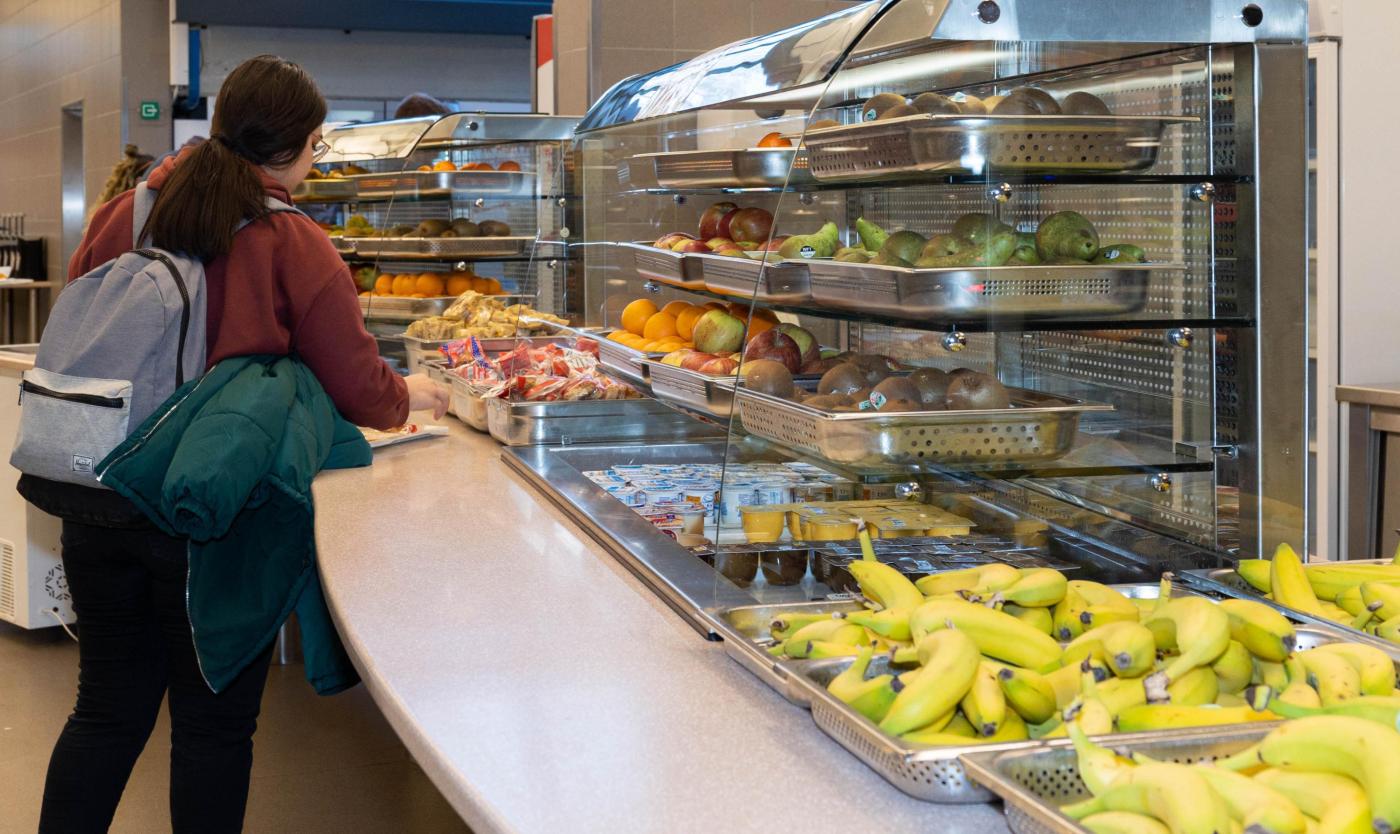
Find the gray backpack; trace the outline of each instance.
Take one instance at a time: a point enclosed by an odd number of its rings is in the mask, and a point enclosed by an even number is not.
[[[140,235],[154,203],[155,193],[143,183],[137,187],[133,204],[133,249],[75,279],[60,294],[43,333],[33,369],[23,373],[20,395],[23,410],[10,464],[25,474],[48,480],[104,489],[93,474],[97,464],[188,380],[203,376],[206,357],[206,295],[204,266],[200,260],[141,244]],[[269,196],[266,204],[271,211],[297,211]]]

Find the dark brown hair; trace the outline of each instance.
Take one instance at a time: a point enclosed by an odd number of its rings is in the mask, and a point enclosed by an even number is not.
[[[240,64],[225,79],[216,101],[210,139],[187,153],[162,185],[145,229],[155,246],[207,260],[229,253],[237,226],[243,220],[266,216],[264,189],[255,165],[284,166],[299,157],[308,138],[325,119],[328,106],[311,78],[299,65],[272,55],[259,55]]]
[[[393,115],[394,119],[418,117],[432,115],[446,115],[453,112],[446,104],[430,95],[421,92],[408,95],[398,103]]]

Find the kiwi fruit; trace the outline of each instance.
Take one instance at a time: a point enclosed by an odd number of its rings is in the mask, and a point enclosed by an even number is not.
[[[441,232],[438,236],[440,238],[454,238],[459,237],[451,227]]]
[[[895,400],[888,400],[876,410],[883,412],[916,412],[924,410],[918,401],[903,399],[897,399]]]
[[[440,219],[430,218],[422,221],[418,224],[413,233],[414,237],[436,237],[441,235],[445,231],[450,228],[448,222]]]
[[[849,404],[848,400],[844,395],[828,394],[825,395],[819,394],[810,396],[803,400],[803,404],[809,407],[829,411],[841,406]]]
[[[921,399],[920,390],[907,377],[891,376],[881,381],[874,387],[872,395],[878,394],[884,398],[887,406],[892,402],[898,401],[915,403],[916,407],[911,410],[919,410],[918,403]],[[892,409],[882,406],[880,410],[890,410]]]
[[[457,237],[476,237],[480,235],[479,225],[467,218],[463,217],[461,218],[454,218],[451,222],[452,228]]]
[[[861,121],[873,121],[879,119],[888,110],[894,107],[905,105],[906,101],[903,96],[892,93],[880,93],[867,100],[861,107]]]
[[[505,222],[494,220],[486,220],[480,222],[478,225],[480,236],[487,237],[504,237],[511,235],[511,229]]]
[[[1005,99],[1005,95],[995,95],[983,99],[983,105],[988,113],[994,111],[997,106]]]
[[[959,375],[950,380],[945,402],[949,410],[967,410],[1004,409],[1010,407],[1009,391],[995,377],[977,372]]]
[[[964,115],[985,115],[989,109],[986,103],[980,97],[960,92],[949,97],[952,102],[958,106],[960,112]]]
[[[819,119],[811,122],[808,126],[808,130],[814,130],[840,126],[836,120],[827,118],[828,119]]]
[[[921,112],[908,104],[901,104],[885,110],[876,120],[886,120],[910,116],[917,115]]]
[[[916,387],[919,394],[918,398],[925,408],[941,411],[944,407],[949,380],[948,374],[938,368],[921,368],[913,372],[907,380]]]
[[[759,359],[745,363],[743,371],[745,387],[757,392],[787,399],[793,398],[795,391],[792,375],[784,364],[775,360]]]
[[[852,362],[842,362],[824,373],[818,384],[818,394],[826,395],[831,394],[841,394],[848,395],[862,388],[867,384],[864,372],[861,368]]]
[[[873,386],[891,375],[890,368],[885,357],[871,354],[863,354],[855,357],[852,361],[863,374],[865,385]]]
[[[1066,96],[1061,105],[1062,112],[1067,115],[1111,115],[1111,111],[1102,99],[1092,94],[1081,91],[1075,91]]]
[[[1034,115],[1041,115],[1041,112],[1035,102],[1026,96],[1009,95],[996,105],[993,114],[999,116]]]
[[[859,410],[869,408],[868,400],[873,391],[873,387],[863,387],[852,392],[848,396],[848,403]]]
[[[1021,99],[1028,100],[1040,115],[1057,115],[1061,113],[1060,105],[1050,94],[1038,88],[1026,86],[1013,89],[1007,95],[1007,101],[1014,99]],[[1005,105],[1004,101],[999,107]]]
[[[937,93],[929,92],[920,95],[912,100],[911,105],[915,110],[921,113],[936,115],[949,114],[958,114],[962,112],[960,106],[950,98]]]

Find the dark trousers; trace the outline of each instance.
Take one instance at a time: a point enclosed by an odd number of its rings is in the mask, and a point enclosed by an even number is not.
[[[47,773],[40,824],[40,834],[82,834],[107,831],[131,771],[152,730],[163,696],[169,695],[172,741],[170,799],[173,832],[240,832],[246,804],[252,759],[252,740],[271,656],[271,647],[224,692],[214,695],[199,671],[186,610],[187,544],[156,531],[121,530],[64,522],[62,535],[63,561],[79,625],[80,668],[77,701],[52,754]]]

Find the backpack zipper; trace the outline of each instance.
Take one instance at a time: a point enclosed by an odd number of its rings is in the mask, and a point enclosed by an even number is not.
[[[125,404],[123,398],[79,393],[59,392],[36,384],[28,380],[23,380],[20,385],[20,401],[21,405],[24,393],[28,393],[74,403],[107,408],[122,408]]]
[[[162,254],[156,251],[148,249],[135,250],[147,258],[160,261],[168,269],[181,296],[182,302],[181,326],[178,341],[178,346],[176,376],[176,389],[184,384],[183,357],[191,314],[189,294],[182,277],[172,261]]]

